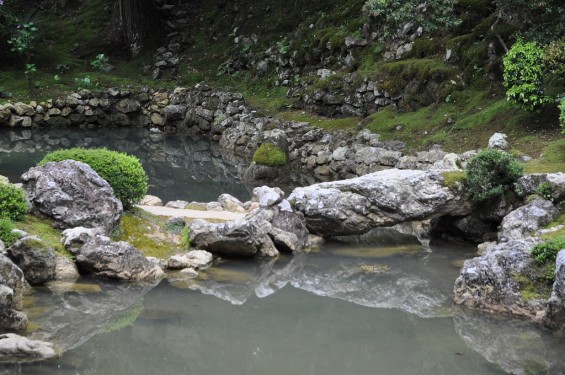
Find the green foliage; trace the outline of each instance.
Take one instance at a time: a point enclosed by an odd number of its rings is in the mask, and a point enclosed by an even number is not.
[[[16,228],[15,227],[12,221],[8,218],[1,218],[0,216],[0,240],[4,242],[6,246],[10,246],[12,244],[17,240],[17,236],[14,234],[12,234],[12,230]]]
[[[552,187],[550,183],[546,182],[543,182],[535,191],[535,193],[540,196],[546,200],[553,201],[552,194]]]
[[[388,39],[396,33],[398,29],[402,28],[405,24],[412,23],[414,30],[419,27],[423,28],[425,32],[431,32],[452,27],[458,25],[461,21],[454,15],[454,7],[457,3],[457,0],[429,0],[424,3],[418,0],[395,1],[391,0],[367,0],[363,8],[364,13],[381,29],[381,39]]]
[[[253,156],[253,160],[255,163],[270,166],[283,166],[288,164],[287,156],[284,151],[272,143],[264,143],[257,149]]]
[[[7,41],[11,46],[11,51],[19,54],[24,57],[24,61],[28,61],[29,56],[33,47],[33,43],[36,37],[37,29],[33,22],[29,22],[18,26],[14,35]]]
[[[558,101],[559,117],[559,122],[560,126],[562,129],[562,133],[565,133],[565,96],[561,96]]]
[[[109,60],[108,57],[103,54],[98,54],[94,60],[92,62],[91,60],[91,65],[94,69],[99,71],[107,64]]]
[[[28,211],[28,205],[26,196],[23,190],[11,184],[0,184],[0,218],[6,218],[17,221],[22,220]]]
[[[111,185],[117,198],[121,200],[125,208],[130,208],[144,197],[147,191],[147,182],[148,178],[146,173],[137,157],[118,152],[105,149],[92,149],[72,148],[74,149],[60,150],[48,154],[37,164],[42,165],[48,162],[55,162],[70,159],[86,163]]]
[[[543,275],[544,282],[553,283],[555,271],[555,263],[558,253],[565,248],[565,235],[551,240],[549,240],[537,245],[533,248],[531,253],[535,260],[538,266],[543,267],[544,270]]]
[[[468,162],[466,170],[467,174],[467,178],[465,186],[465,190],[470,197],[475,202],[482,202],[499,196],[513,188],[513,184],[523,175],[523,169],[521,165],[512,158],[512,156],[506,153],[493,150],[484,150]]]
[[[545,47],[543,56],[543,60],[544,64],[548,71],[557,76],[565,77],[565,37],[563,37],[559,40],[555,40],[551,42]]]
[[[447,187],[451,190],[456,190],[460,187],[465,183],[467,177],[465,172],[455,171],[451,172],[443,172],[441,173],[443,178],[443,185]]]
[[[549,97],[545,95],[543,82],[545,75],[545,69],[542,63],[543,54],[543,50],[540,45],[535,42],[525,42],[522,40],[518,40],[507,53],[503,60],[504,70],[503,76],[504,80],[503,84],[507,89],[507,99],[522,108],[531,112],[539,109],[542,105],[551,101]]]
[[[182,241],[182,245],[186,248],[190,248],[190,228],[188,225],[184,227],[181,232]]]

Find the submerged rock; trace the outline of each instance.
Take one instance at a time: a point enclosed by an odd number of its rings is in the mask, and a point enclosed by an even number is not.
[[[32,360],[37,360],[50,358],[56,355],[53,344],[43,341],[33,340],[11,333],[8,333],[0,335],[0,361],[5,362],[24,362]]]
[[[408,221],[424,220],[449,214],[456,216],[462,216],[471,213],[471,204],[461,196],[443,185],[443,177],[436,171],[420,171],[391,169],[346,180],[322,183],[295,189],[288,199],[296,209],[304,214],[309,232],[325,236],[361,234],[379,226],[389,226]]]
[[[59,162],[51,162],[39,167],[32,168],[22,176],[23,185],[32,206],[31,212],[50,217],[60,229],[82,226],[94,228],[100,226],[107,234],[117,227],[123,210],[121,202],[116,198],[110,185],[104,180],[89,166],[80,162],[69,160]]]
[[[55,251],[51,248],[37,236],[28,236],[19,240],[8,248],[8,254],[24,273],[25,279],[32,285],[41,285],[50,280],[55,279],[56,261],[56,256]]]
[[[80,247],[70,250],[76,257],[76,263],[80,271],[92,274],[99,277],[131,282],[136,281],[145,281],[154,282],[160,280],[164,274],[160,267],[147,260],[135,247],[126,242],[112,242],[108,237],[97,235],[90,239]]]

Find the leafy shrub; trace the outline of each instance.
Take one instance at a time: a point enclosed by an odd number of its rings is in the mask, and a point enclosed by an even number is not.
[[[10,246],[12,244],[17,240],[17,236],[13,234],[12,235],[12,230],[15,228],[13,223],[10,219],[6,218],[0,218],[0,240],[4,242],[6,246]]]
[[[398,29],[409,23],[413,25],[414,30],[419,27],[423,27],[425,32],[432,32],[442,29],[451,27],[459,24],[460,20],[455,17],[454,10],[457,0],[429,0],[424,3],[419,0],[407,0],[403,1],[383,0],[367,0],[363,7],[364,14],[372,19],[382,32],[382,39],[388,39],[395,34]]]
[[[563,96],[559,99],[558,106],[560,112],[559,117],[559,123],[562,129],[562,133],[565,133],[565,96]]]
[[[550,183],[547,182],[541,183],[535,191],[536,194],[540,196],[546,200],[553,201],[552,192],[552,187]]]
[[[137,157],[118,152],[105,149],[92,149],[72,148],[74,149],[60,150],[47,154],[37,165],[42,165],[48,162],[56,162],[70,159],[82,162],[88,165],[110,184],[117,198],[120,199],[125,208],[129,208],[142,199],[147,193],[147,184],[148,178],[146,173]]]
[[[253,156],[253,160],[255,163],[270,166],[283,166],[288,164],[287,156],[284,151],[272,143],[264,143],[257,149]]]
[[[535,42],[525,42],[519,39],[511,48],[503,59],[504,71],[503,77],[504,79],[503,85],[507,88],[507,99],[522,108],[531,112],[539,109],[542,105],[551,101],[549,97],[545,95],[543,81],[545,74],[545,70],[542,59],[544,54],[543,49]]]
[[[28,211],[28,204],[26,196],[23,190],[11,184],[0,184],[0,218],[7,218],[14,221],[22,220]]]
[[[544,64],[548,71],[557,76],[561,76],[561,77],[565,75],[565,36],[559,40],[552,41],[544,50],[543,59]]]
[[[523,167],[517,162],[508,153],[492,150],[484,150],[468,162],[466,170],[467,174],[467,178],[465,186],[465,190],[474,202],[482,202],[496,197],[511,189],[516,181],[523,175]]]
[[[536,245],[533,249],[531,253],[535,260],[538,266],[543,267],[542,280],[548,283],[553,283],[555,274],[556,260],[559,251],[565,249],[565,235]]]

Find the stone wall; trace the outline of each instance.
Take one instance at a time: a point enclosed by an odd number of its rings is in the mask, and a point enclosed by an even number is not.
[[[458,170],[473,153],[458,155],[446,153],[437,148],[415,154],[406,154],[404,143],[397,141],[382,141],[379,135],[366,130],[356,131],[325,131],[303,122],[284,121],[260,115],[246,104],[241,94],[216,91],[203,84],[199,84],[191,88],[177,88],[171,92],[147,90],[135,92],[113,89],[95,94],[86,90],[70,94],[65,98],[38,103],[17,103],[0,105],[0,127],[23,128],[37,126],[80,126],[91,127],[113,125],[118,127],[131,126],[149,127],[155,134],[163,130],[174,131],[185,134],[206,135],[217,141],[222,148],[240,156],[250,157],[261,143],[273,142],[287,153],[292,168],[280,173],[281,178],[293,180],[300,184],[354,177],[389,168],[412,169],[434,169]],[[367,90],[372,88],[365,84]]]

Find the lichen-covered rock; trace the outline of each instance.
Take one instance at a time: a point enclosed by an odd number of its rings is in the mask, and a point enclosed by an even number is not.
[[[77,280],[80,276],[76,264],[71,260],[65,257],[61,256],[57,256],[56,261],[55,275],[54,280],[65,280],[72,281]]]
[[[76,257],[76,264],[81,272],[90,273],[98,277],[130,282],[139,281],[145,281],[154,282],[160,280],[164,274],[160,267],[147,260],[135,247],[126,242],[113,242],[107,237],[100,235],[95,235],[80,247],[70,250]]]
[[[463,197],[443,185],[443,177],[436,171],[422,171],[390,169],[346,180],[322,183],[295,189],[288,199],[295,208],[304,214],[309,232],[325,236],[361,234],[380,226],[391,226],[402,222],[423,220],[450,214],[454,216],[463,216],[471,212],[471,204]]]
[[[14,330],[25,330],[28,322],[26,315],[21,311],[22,305],[24,282],[24,275],[20,268],[16,265],[7,257],[0,254],[0,328]]]
[[[207,251],[201,250],[193,250],[188,252],[181,254],[171,256],[168,261],[167,265],[169,269],[183,269],[187,268],[198,269],[204,269],[210,266],[213,260],[213,255]]]
[[[499,236],[499,241],[508,241],[518,239],[529,236],[539,229],[544,227],[559,215],[559,212],[551,202],[544,200],[538,199],[509,213],[502,221]]]
[[[23,362],[50,358],[56,355],[53,344],[47,342],[35,340],[31,340],[25,337],[10,333],[0,334],[0,361],[5,362]]]
[[[261,207],[270,207],[275,205],[281,202],[284,197],[284,192],[279,188],[273,188],[266,186],[260,186],[262,187],[257,187],[253,189],[252,197],[252,201],[258,202]]]
[[[239,257],[250,257],[257,254],[265,256],[275,256],[279,253],[268,234],[268,230],[271,226],[270,222],[265,217],[269,215],[255,215],[242,219],[216,224],[207,222],[203,220],[194,220],[190,225],[190,233],[191,245],[199,249],[203,249],[215,254]]]
[[[218,202],[224,210],[235,212],[245,212],[245,209],[243,208],[243,204],[241,201],[229,194],[223,194],[218,197]]]
[[[55,279],[56,259],[56,255],[53,249],[51,248],[37,236],[26,236],[16,242],[8,248],[8,255],[23,272],[26,280],[32,285],[41,285],[50,280]]]
[[[489,140],[488,144],[488,148],[491,149],[501,150],[505,150],[509,148],[509,145],[506,139],[507,138],[506,134],[502,133],[494,133]]]
[[[523,299],[520,290],[520,286],[516,276],[523,273],[534,265],[534,260],[530,253],[533,247],[540,242],[539,239],[530,237],[523,239],[519,239],[501,243],[489,247],[484,255],[465,261],[460,274],[455,283],[454,292],[454,300],[456,304],[490,311],[507,313],[539,319],[545,310],[545,301],[541,299]]]
[[[147,195],[137,204],[141,205],[152,206],[163,206],[163,202],[162,201],[159,197],[151,195]]]
[[[565,329],[565,248],[558,253],[556,261],[555,281],[554,282],[551,296],[548,301],[546,315],[543,322],[548,326],[554,329]]]
[[[123,210],[122,203],[116,198],[110,185],[104,180],[89,166],[80,162],[67,160],[60,162],[51,162],[39,167],[32,168],[22,176],[24,189],[32,206],[31,211],[52,218],[56,226],[63,229],[81,226],[93,228],[98,227],[102,228],[106,233],[110,233],[118,224]]]
[[[522,192],[527,195],[536,193],[543,184],[549,187],[551,197],[555,203],[565,200],[565,172],[559,172],[557,173],[542,173],[530,174],[522,177],[518,180],[517,185]]]

